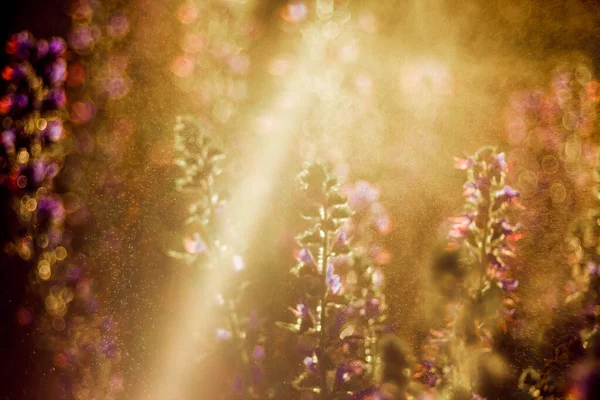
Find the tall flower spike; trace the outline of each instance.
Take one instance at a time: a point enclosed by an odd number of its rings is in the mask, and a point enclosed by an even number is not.
[[[59,383],[54,388],[62,394],[68,392],[79,398],[84,392],[109,399],[122,389],[122,378],[115,368],[121,356],[115,337],[115,324],[111,318],[103,317],[100,311],[100,302],[93,294],[84,256],[79,253],[69,238],[76,236],[72,209],[67,207],[61,194],[66,182],[57,183],[66,155],[64,143],[67,139],[67,116],[65,86],[67,65],[65,57],[68,47],[63,39],[37,40],[27,31],[11,36],[6,48],[12,59],[2,72],[2,78],[7,82],[7,91],[0,101],[0,116],[5,130],[0,133],[0,185],[7,185],[13,198],[19,221],[19,233],[14,243],[6,247],[32,266],[34,272],[31,287],[41,296],[44,309],[37,321],[42,345],[52,354],[55,374],[52,379]],[[58,392],[48,396],[59,396]]]
[[[304,313],[297,312],[298,320],[295,325],[280,323],[279,326],[289,329],[305,338],[312,343],[312,355],[308,354],[305,360],[306,370],[292,383],[297,390],[317,392],[321,399],[329,399],[338,391],[343,390],[337,381],[334,385],[328,374],[336,366],[334,343],[332,333],[336,311],[345,306],[338,297],[344,289],[339,275],[334,272],[334,258],[342,254],[334,251],[335,243],[343,223],[351,214],[345,199],[339,194],[337,178],[329,174],[327,169],[322,164],[309,164],[298,176],[299,184],[309,200],[303,211],[303,217],[311,222],[311,227],[296,237],[301,255],[299,265],[292,270],[295,274],[311,277],[316,283],[317,290],[307,294],[302,303],[309,310]],[[309,262],[314,256],[314,264]],[[301,320],[310,317],[310,321]]]
[[[292,384],[297,390],[315,393],[320,399],[359,398],[367,393],[374,393],[373,376],[374,349],[377,337],[381,331],[380,324],[384,319],[384,301],[381,292],[381,273],[368,258],[371,239],[363,230],[371,230],[373,221],[367,223],[365,216],[372,216],[369,210],[376,199],[356,202],[355,206],[361,210],[353,215],[352,211],[338,185],[337,179],[322,164],[309,164],[299,176],[299,181],[307,200],[301,215],[311,223],[308,229],[297,236],[299,263],[291,270],[295,274],[315,283],[307,290],[300,304],[293,312],[297,319],[295,324],[281,323],[277,325],[294,332],[310,351],[303,354],[305,369]],[[351,251],[353,240],[357,245],[357,257]],[[361,218],[354,220],[354,215]]]
[[[221,245],[212,236],[217,229],[217,222],[219,211],[225,206],[226,201],[216,188],[216,181],[222,171],[220,165],[221,161],[225,156],[223,152],[211,144],[208,136],[201,133],[201,128],[192,117],[179,117],[175,129],[175,147],[176,155],[175,164],[183,168],[183,176],[175,181],[176,189],[192,195],[194,199],[190,205],[190,215],[185,224],[198,227],[198,231],[184,239],[185,253],[170,251],[170,255],[190,264],[196,261],[199,255],[209,252],[219,252]]]
[[[202,132],[201,125],[191,117],[179,117],[176,127],[176,164],[183,168],[185,174],[176,181],[176,189],[191,195],[190,215],[186,222],[195,232],[183,240],[186,252],[170,251],[170,255],[189,264],[211,268],[217,266],[228,266],[229,270],[220,272],[228,275],[225,287],[221,287],[217,303],[222,309],[223,320],[220,327],[216,329],[215,338],[218,343],[222,344],[220,353],[223,359],[232,356],[232,360],[226,359],[233,364],[230,390],[224,390],[230,397],[252,399],[264,398],[264,393],[262,361],[264,357],[264,345],[265,339],[257,312],[246,309],[244,297],[248,283],[246,279],[246,265],[242,256],[236,253],[233,248],[234,238],[230,234],[230,230],[223,228],[228,224],[225,215],[227,198],[219,188],[219,178],[222,172],[220,165],[225,156],[223,152],[211,144],[210,138]],[[300,306],[296,312],[302,313]]]
[[[505,183],[507,166],[504,153],[497,153],[492,147],[484,147],[471,157],[456,162],[457,168],[467,171],[468,179],[464,186],[465,203],[460,217],[450,219],[451,227],[448,237],[449,243],[447,252],[460,252],[465,275],[459,279],[459,295],[447,305],[446,325],[432,332],[424,349],[423,360],[415,377],[432,388],[432,392],[447,396],[455,396],[459,393],[471,393],[476,396],[474,392],[478,389],[477,378],[472,372],[477,370],[477,358],[482,354],[493,350],[493,340],[498,330],[506,331],[514,313],[516,299],[514,295],[518,282],[511,277],[510,261],[514,256],[511,244],[516,238],[517,225],[511,224],[519,193]]]

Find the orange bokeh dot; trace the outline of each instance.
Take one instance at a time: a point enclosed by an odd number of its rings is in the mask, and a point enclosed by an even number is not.
[[[194,62],[191,58],[184,56],[177,56],[173,61],[171,65],[171,69],[172,73],[179,77],[185,77],[191,74],[194,68]]]
[[[12,105],[12,99],[9,98],[9,97],[5,97],[1,99],[0,100],[0,114],[4,114],[8,112],[10,109]]]
[[[189,24],[193,22],[197,19],[198,15],[198,7],[193,3],[189,2],[180,6],[177,12],[177,17],[181,23],[185,24]]]
[[[12,79],[14,75],[14,70],[9,66],[7,66],[3,69],[2,74],[2,78],[7,81]]]

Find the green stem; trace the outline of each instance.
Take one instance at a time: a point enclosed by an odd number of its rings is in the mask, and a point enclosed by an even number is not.
[[[232,331],[232,335],[235,341],[235,346],[238,350],[240,355],[240,365],[244,373],[243,389],[243,398],[248,399],[249,397],[248,390],[246,390],[246,384],[250,385],[251,381],[248,358],[247,345],[246,339],[242,337],[239,327],[239,320],[235,311],[235,305],[233,301],[229,301],[229,305],[228,316]]]
[[[491,194],[488,194],[487,203],[487,212],[482,239],[481,246],[481,251],[480,256],[481,260],[481,270],[479,286],[478,291],[478,303],[480,303],[482,298],[485,278],[487,274],[488,263],[487,262],[487,243],[488,237],[490,233],[490,223],[492,211],[492,206],[493,206]]]
[[[329,292],[327,278],[327,268],[329,256],[329,232],[325,231],[321,246],[321,270],[324,287],[320,301],[319,324],[320,328],[319,343],[321,354],[318,358],[318,363],[320,379],[320,396],[322,400],[326,400],[328,398],[329,394],[327,382],[327,372],[324,365],[325,346],[327,338],[326,336],[327,310],[326,311],[327,303],[326,304],[328,292]],[[322,206],[321,211],[322,219],[325,220],[328,218],[326,208]]]

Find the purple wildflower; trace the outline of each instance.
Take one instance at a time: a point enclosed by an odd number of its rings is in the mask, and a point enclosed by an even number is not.
[[[47,65],[46,69],[46,73],[52,86],[62,84],[66,80],[67,74],[67,65],[65,60],[61,58],[57,60],[51,64]]]
[[[468,233],[470,227],[473,222],[474,218],[474,214],[465,214],[464,216],[458,217],[449,218],[449,221],[453,223],[450,231],[448,235],[451,238],[458,239],[462,239],[466,237]]]
[[[55,120],[49,122],[45,131],[44,132],[46,136],[50,141],[54,142],[58,141],[64,137],[64,128],[61,120]]]
[[[505,160],[505,153],[501,152],[503,153],[498,153],[493,159],[494,166],[498,169],[503,171],[507,168],[507,164]]]
[[[352,210],[359,212],[366,210],[368,206],[369,206],[379,198],[379,190],[367,182],[365,181],[358,181],[354,186],[350,187],[347,191],[348,200],[348,204]]]
[[[303,362],[306,367],[307,371],[308,372],[312,373],[316,373],[317,371],[317,360],[316,356],[313,355],[312,357],[306,357]]]
[[[289,307],[290,311],[298,318],[302,318],[302,319],[306,318],[309,314],[310,313],[310,309],[306,303],[302,302],[298,304],[297,303],[296,308],[293,308]]]
[[[13,105],[14,111],[16,111],[24,109],[28,106],[29,102],[29,101],[28,97],[24,94],[21,93],[17,94],[13,97]]]
[[[38,212],[42,215],[47,217],[53,223],[60,223],[65,220],[66,214],[62,202],[58,197],[45,196],[38,200]]]
[[[515,291],[518,285],[518,280],[512,279],[504,279],[500,281],[502,289],[511,292]]]
[[[310,251],[306,248],[301,248],[301,249],[297,251],[297,253],[296,258],[300,261],[307,265],[315,265],[314,257],[312,255]]]
[[[484,147],[473,156],[466,159],[457,159],[457,167],[468,172],[468,180],[464,186],[465,212],[462,216],[449,219],[452,223],[448,236],[452,240],[447,250],[457,251],[464,248],[464,256],[470,258],[463,267],[478,278],[473,280],[457,277],[457,283],[461,285],[461,290],[469,295],[458,295],[448,304],[446,322],[446,326],[440,329],[430,331],[430,336],[425,349],[426,360],[422,362],[418,376],[425,384],[434,385],[442,393],[453,385],[453,369],[457,367],[453,353],[467,345],[464,331],[456,329],[460,325],[469,326],[468,330],[473,337],[468,344],[490,348],[496,326],[507,330],[507,321],[511,321],[514,310],[515,299],[513,293],[518,285],[518,281],[511,278],[510,269],[502,260],[513,256],[509,239],[513,238],[518,227],[509,223],[509,209],[514,199],[520,194],[505,183],[507,164],[504,153],[496,153],[493,148]],[[497,312],[489,312],[482,304],[493,304],[488,301],[491,295],[498,307]],[[496,299],[495,291],[487,291],[490,286],[501,287],[505,292],[501,299]],[[476,320],[472,317],[476,312],[478,316]],[[473,399],[477,399],[478,395],[472,394]],[[474,386],[465,389],[471,391]]]
[[[506,202],[510,201],[515,198],[519,197],[519,193],[518,191],[513,189],[509,186],[508,185],[503,188],[503,189],[496,192],[495,197],[500,200]]]
[[[205,252],[207,250],[207,246],[201,238],[199,233],[194,233],[192,238],[187,237],[184,241],[184,246],[187,252],[191,254],[197,254]]]
[[[455,168],[456,168],[460,170],[466,170],[472,167],[475,163],[475,161],[470,157],[468,157],[464,159],[456,157],[454,158],[455,162]]]
[[[253,351],[252,353],[252,357],[256,360],[261,360],[264,358],[265,354],[265,350],[263,346],[256,346]]]
[[[326,271],[326,278],[327,284],[331,293],[335,295],[341,293],[342,287],[340,276],[334,273],[334,267],[332,263],[328,263]]]
[[[49,107],[56,109],[63,109],[66,105],[66,101],[67,101],[65,92],[62,88],[60,89],[51,89],[48,93],[45,99]]]
[[[55,37],[50,40],[48,44],[49,44],[48,52],[50,56],[57,57],[61,57],[65,54],[66,50],[66,42],[61,38]]]
[[[232,333],[229,331],[225,329],[220,328],[216,330],[216,338],[221,341],[226,341],[232,338]]]
[[[109,337],[103,337],[100,342],[100,347],[102,352],[105,356],[109,358],[113,358],[116,356],[118,352],[118,348],[113,339]]]
[[[9,153],[13,152],[15,148],[15,132],[12,130],[4,130],[0,135],[0,142],[4,147],[8,154]]]
[[[365,316],[370,319],[380,315],[382,310],[381,303],[380,299],[376,298],[372,298],[366,302],[366,305],[364,311]]]

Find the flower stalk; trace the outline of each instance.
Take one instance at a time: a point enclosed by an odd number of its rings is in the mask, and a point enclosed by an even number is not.
[[[245,264],[244,258],[233,251],[231,244],[234,240],[229,234],[225,215],[227,200],[225,195],[216,185],[223,171],[220,165],[225,156],[202,131],[200,123],[191,117],[179,117],[175,128],[176,134],[175,148],[177,153],[176,164],[183,168],[185,174],[175,182],[177,190],[193,195],[189,218],[185,221],[195,231],[183,241],[186,252],[170,251],[171,256],[191,266],[204,266],[216,273],[215,268],[230,267],[232,271],[220,271],[226,274],[225,287],[220,288],[217,297],[223,309],[225,327],[218,328],[216,332],[216,340],[224,344],[233,343],[236,369],[240,374],[233,378],[231,396],[246,399],[256,399],[261,395],[257,388],[259,383],[254,379],[252,370],[260,369],[260,364],[264,351],[252,352],[251,347],[262,349],[263,338],[260,334],[256,335],[256,343],[249,343],[249,329],[260,330],[252,320],[252,316],[244,314],[241,310],[240,297],[244,292],[248,282],[243,279]],[[250,352],[259,354],[251,362]]]
[[[384,215],[376,196],[372,199],[365,199],[364,194],[352,187],[340,188],[337,179],[322,164],[309,164],[299,176],[300,185],[305,194],[306,202],[302,215],[312,225],[296,238],[299,249],[297,255],[298,263],[292,270],[293,274],[310,283],[298,305],[292,311],[297,319],[295,324],[277,323],[281,327],[294,333],[307,350],[304,360],[305,369],[292,384],[296,390],[312,392],[322,400],[349,398],[375,392],[374,375],[374,353],[378,337],[385,329],[380,324],[385,320],[383,296],[381,292],[382,273],[371,258],[379,257],[382,264],[388,261],[374,238],[379,231],[375,226]],[[352,197],[354,204],[349,204],[346,194]],[[378,213],[373,212],[372,207],[378,209]]]
[[[493,350],[494,337],[499,329],[506,331],[515,311],[516,299],[513,294],[519,282],[512,278],[509,261],[514,258],[513,242],[523,236],[516,233],[518,226],[510,222],[514,217],[515,210],[519,207],[517,200],[519,193],[505,183],[507,166],[504,153],[499,153],[489,147],[484,147],[471,157],[456,160],[456,168],[467,171],[468,179],[464,187],[465,203],[461,217],[451,218],[452,226],[448,235],[450,240],[446,252],[458,254],[459,266],[456,275],[459,291],[448,305],[445,328],[433,330],[424,351],[424,358],[415,377],[431,387],[432,392],[448,396],[462,396],[469,392],[473,397],[478,389],[477,381],[478,357]]]

